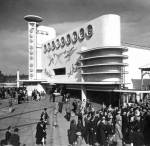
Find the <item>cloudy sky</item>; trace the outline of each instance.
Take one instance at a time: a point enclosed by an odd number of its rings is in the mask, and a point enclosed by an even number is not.
[[[117,14],[121,16],[122,36],[122,42],[128,43],[150,47],[150,0],[0,0],[0,62],[0,69],[4,73],[11,74],[15,74],[17,69],[19,69],[21,73],[27,74],[28,65],[27,32],[27,24],[23,19],[25,15],[33,14],[38,15],[44,18],[42,25],[53,26],[56,30],[59,35],[64,32],[72,29],[90,20],[100,16],[104,14],[113,13]]]

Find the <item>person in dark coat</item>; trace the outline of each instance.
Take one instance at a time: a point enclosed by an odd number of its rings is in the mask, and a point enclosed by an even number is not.
[[[124,110],[122,117],[122,127],[123,141],[126,143],[128,143],[128,127],[129,123],[127,115],[127,114]]]
[[[72,102],[73,107],[73,111],[75,114],[77,107],[77,102],[74,98],[73,104]]]
[[[52,89],[50,89],[49,94],[49,101],[51,102],[53,98],[53,93]]]
[[[66,118],[69,122],[70,121],[71,113],[71,109],[72,111],[71,107],[70,102],[67,102],[66,107]]]
[[[14,132],[15,133],[11,134],[10,139],[10,144],[12,144],[14,146],[20,146],[20,138],[18,134],[19,129],[17,127],[16,129],[15,127]]]
[[[41,118],[40,123],[39,121],[36,127],[36,136],[35,134],[36,140],[36,144],[38,145],[42,145],[42,139],[45,135],[43,122]]]
[[[90,134],[89,140],[89,144],[93,146],[96,142],[97,138],[96,137],[96,130],[97,128],[95,122],[95,114],[94,112],[90,120],[90,126],[89,124],[90,128],[89,134]]]
[[[77,132],[80,132],[81,133],[81,137],[83,137],[83,131],[84,129],[83,124],[80,119],[79,121],[78,119],[77,128]]]
[[[47,112],[47,108],[44,108],[43,112],[41,114],[41,118],[47,125],[48,123],[48,121],[49,117]]]
[[[133,144],[137,146],[143,146],[144,144],[144,138],[142,130],[142,125],[140,115],[136,116],[135,115],[134,127],[133,131],[134,129],[133,136]]]
[[[11,131],[11,127],[10,125],[7,129],[6,133],[5,134],[5,139],[8,145],[10,143]]]
[[[146,146],[150,146],[150,115],[148,114],[146,114],[144,120],[144,127],[143,132],[144,138],[144,142]]]
[[[102,117],[102,121],[100,122],[98,122],[97,129],[97,139],[99,144],[101,144],[101,146],[105,146],[106,144],[106,137],[105,133],[106,129],[105,121],[105,117]]]
[[[89,144],[89,139],[90,133],[89,135],[90,127],[90,117],[91,119],[90,114],[88,114],[84,119],[85,125],[83,134],[86,144]]]
[[[76,135],[77,130],[76,121],[73,119],[70,123],[70,129],[68,130],[68,134],[69,144],[73,145],[74,144],[75,144],[77,136]]]
[[[53,102],[55,102],[55,94],[54,93],[52,94]]]
[[[63,106],[63,102],[61,100],[58,105],[59,107],[58,111],[61,113],[62,113]]]

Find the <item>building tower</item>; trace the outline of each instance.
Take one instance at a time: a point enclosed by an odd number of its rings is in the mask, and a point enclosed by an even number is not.
[[[23,18],[28,22],[28,45],[29,57],[28,66],[29,70],[28,68],[29,72],[29,80],[36,80],[37,78],[36,70],[37,66],[37,25],[38,27],[39,23],[43,21],[43,19],[41,17],[33,15],[28,15]]]

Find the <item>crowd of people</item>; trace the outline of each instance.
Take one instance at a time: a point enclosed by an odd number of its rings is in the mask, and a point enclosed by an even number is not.
[[[26,101],[30,100],[28,98],[27,89],[25,87],[13,88],[6,88],[2,87],[1,89],[0,87],[0,98],[3,99],[9,99],[13,100],[11,99],[17,100],[17,103],[20,104],[25,101]]]
[[[83,111],[82,102],[74,100],[71,104],[73,107],[71,112],[70,110],[69,115],[73,111],[78,116],[78,120],[72,119],[70,123],[70,128],[68,131],[68,136],[70,145],[81,145],[81,144],[84,138],[85,141],[87,145],[88,144],[92,146],[98,145],[103,146],[114,146],[112,145],[120,146],[124,145],[143,146],[149,146],[150,144],[150,112],[149,105],[146,103],[137,103],[127,104],[122,107],[118,108],[119,107],[112,108],[111,104],[108,107],[103,104],[103,105],[100,110],[95,110],[92,105],[91,103],[86,103],[86,106]],[[67,109],[66,114],[68,111]]]
[[[51,90],[49,98],[50,102],[54,102],[53,126],[57,127],[57,113],[65,110],[65,117],[67,121],[70,121],[70,127],[67,132],[69,144],[72,146],[82,146],[83,141],[90,146],[123,146],[127,145],[134,146],[150,146],[150,108],[148,102],[140,102],[128,103],[123,105],[119,107],[112,107],[111,105],[107,106],[104,104],[98,109],[94,108],[93,104],[89,102],[82,101],[76,98],[72,99],[70,94],[66,92],[62,92],[62,100],[57,101],[53,90],[52,92]],[[49,123],[49,116],[47,112],[47,108],[45,108],[41,114],[40,119],[36,126],[36,132],[35,136],[36,140],[35,139],[36,144],[42,146],[46,145],[46,139],[47,135],[46,130]],[[9,126],[5,134],[5,141],[1,141],[4,143],[11,144],[16,146],[20,144],[20,138],[18,134],[19,129],[15,127],[12,131],[12,126]],[[7,93],[6,95],[14,93],[14,92],[21,95],[21,97],[26,97],[23,94],[26,89],[22,89],[16,90],[17,89],[9,90],[8,89],[4,91]],[[35,89],[32,94],[33,100],[37,100],[37,94],[39,94]],[[20,97],[17,95],[17,99]],[[15,99],[16,97],[10,97]],[[4,90],[3,88],[1,94]],[[18,102],[19,105],[19,99]]]

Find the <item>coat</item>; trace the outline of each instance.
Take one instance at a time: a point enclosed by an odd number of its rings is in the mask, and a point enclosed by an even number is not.
[[[42,144],[42,138],[45,137],[44,127],[42,127],[40,121],[37,125],[36,130],[36,137],[35,135],[36,139],[36,144]]]
[[[8,143],[9,142],[11,135],[11,134],[8,130],[5,134],[5,139]]]
[[[73,144],[76,140],[77,136],[76,135],[77,129],[76,125],[70,125],[70,129],[68,131],[69,144]]]
[[[106,127],[102,122],[98,124],[97,131],[97,139],[100,144],[103,145],[106,143],[106,137],[105,133]]]
[[[11,134],[10,139],[10,143],[14,146],[20,146],[20,138],[18,134],[14,133],[15,134]]]
[[[144,143],[146,144],[150,144],[150,115],[146,115],[144,121],[143,136],[144,134]]]
[[[71,107],[70,103],[67,103],[66,108],[66,113],[71,113]]]
[[[117,122],[115,125],[115,136],[117,144],[117,146],[122,146],[122,141],[123,137],[122,132],[122,125],[121,124]]]

